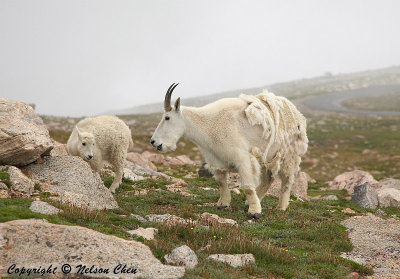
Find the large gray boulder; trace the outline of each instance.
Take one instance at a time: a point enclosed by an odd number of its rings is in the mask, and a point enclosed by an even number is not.
[[[378,205],[378,195],[376,190],[375,190],[368,182],[361,185],[354,187],[354,192],[351,199],[353,202],[361,206],[361,207],[375,209]]]
[[[42,120],[34,111],[32,107],[26,104],[2,98],[0,98],[0,165],[6,165],[23,166],[35,161],[43,154],[48,155],[53,147],[52,141],[50,138],[49,133]]]
[[[34,182],[39,183],[41,191],[45,191],[55,195],[54,199],[61,201],[62,203],[71,204],[78,207],[86,208],[90,210],[103,209],[110,209],[117,208],[118,206],[112,194],[104,185],[98,173],[93,171],[87,163],[79,157],[75,156],[46,156],[43,163],[39,164],[31,164],[22,169],[29,174]]]
[[[69,276],[77,276],[78,265],[86,265],[89,269],[92,265],[98,268],[108,269],[110,273],[91,273],[81,274],[85,277],[120,278],[178,278],[183,276],[185,271],[183,267],[170,266],[162,264],[159,260],[154,257],[149,247],[137,241],[131,240],[126,240],[82,227],[51,224],[42,220],[17,220],[0,224],[0,276],[6,276],[8,267],[14,264],[18,267],[33,268],[53,266],[56,270],[56,275],[62,277],[62,265],[67,264],[71,266]],[[122,273],[121,270],[124,265],[131,270],[131,273]],[[37,273],[33,277],[40,277]],[[115,268],[117,272],[114,274]]]

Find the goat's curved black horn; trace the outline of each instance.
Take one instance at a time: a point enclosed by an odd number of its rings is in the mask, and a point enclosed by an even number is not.
[[[175,88],[179,83],[175,84],[174,82],[168,89],[166,94],[165,97],[164,105],[165,111],[170,111],[172,109],[171,106],[171,97],[172,93]]]

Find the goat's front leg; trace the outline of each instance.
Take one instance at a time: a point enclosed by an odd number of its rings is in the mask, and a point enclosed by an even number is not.
[[[261,217],[261,213],[262,209],[261,207],[260,200],[258,197],[256,190],[256,186],[257,180],[259,176],[259,169],[252,167],[250,160],[244,161],[239,169],[239,174],[241,179],[241,183],[240,187],[244,192],[246,196],[247,202],[249,206],[248,212],[252,218],[256,218],[257,219]]]
[[[227,178],[227,172],[225,171],[216,170],[215,172],[214,170],[214,176],[217,181],[220,185],[219,186],[220,197],[217,203],[217,208],[220,209],[225,208],[230,206],[231,200],[231,193],[228,187]]]

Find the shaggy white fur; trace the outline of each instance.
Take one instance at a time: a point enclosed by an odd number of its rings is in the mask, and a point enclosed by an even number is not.
[[[89,163],[90,165],[95,171],[100,172],[104,165],[104,162],[107,162],[115,168],[115,173],[116,175],[110,189],[113,194],[118,187],[122,179],[124,162],[127,155],[128,149],[133,147],[133,143],[129,127],[121,120],[114,116],[109,116],[105,115],[92,118],[87,118],[78,122],[74,130],[73,130],[67,143],[67,149],[69,154],[75,156],[79,156]]]
[[[276,96],[272,93],[265,92],[256,96],[242,95],[238,98],[225,98],[200,108],[180,106],[180,98],[173,107],[169,108],[171,91],[166,95],[165,110],[164,114],[150,142],[161,152],[175,150],[177,141],[183,136],[197,144],[216,179],[220,184],[220,198],[216,205],[220,208],[230,206],[231,198],[227,183],[227,172],[234,170],[239,172],[241,179],[241,188],[244,192],[249,206],[249,213],[254,217],[259,217],[261,212],[260,200],[263,198],[274,179],[278,174],[282,181],[282,189],[278,207],[283,210],[287,208],[289,201],[291,187],[298,172],[301,159],[308,147],[308,141],[306,133],[306,119],[287,98]]]

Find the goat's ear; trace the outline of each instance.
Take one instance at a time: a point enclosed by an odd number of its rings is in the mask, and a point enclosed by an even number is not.
[[[76,129],[79,140],[82,140],[80,131],[79,130],[77,126],[75,127]]]
[[[175,111],[177,111],[177,113],[180,109],[180,96],[175,102],[174,108],[175,106]]]

